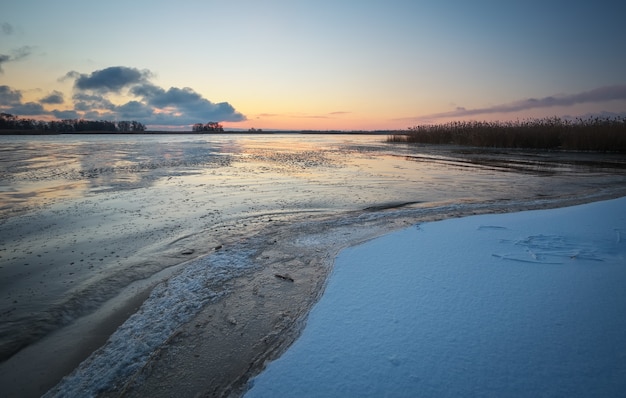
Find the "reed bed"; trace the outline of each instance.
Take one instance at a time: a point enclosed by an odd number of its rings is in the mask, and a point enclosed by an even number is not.
[[[401,132],[388,136],[387,141],[392,142],[430,144],[440,144],[483,147],[537,149],[620,152],[626,152],[626,118],[621,117],[607,118],[595,118],[568,120],[555,117],[549,118],[507,122],[465,121],[457,121],[435,125],[420,125],[409,128],[406,132]]]

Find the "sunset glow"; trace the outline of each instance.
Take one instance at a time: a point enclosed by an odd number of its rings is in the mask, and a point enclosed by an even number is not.
[[[218,121],[228,129],[301,130],[366,130],[405,129],[413,125],[458,120],[508,120],[552,116],[626,116],[626,54],[620,49],[626,30],[615,2],[532,1],[516,4],[496,2],[335,1],[205,2],[186,0],[176,2],[120,1],[101,2],[6,0],[0,18],[0,112],[41,120],[74,118],[141,121],[150,128],[185,130],[195,123]]]

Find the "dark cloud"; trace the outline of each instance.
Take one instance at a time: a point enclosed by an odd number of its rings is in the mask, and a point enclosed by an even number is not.
[[[22,103],[22,94],[20,90],[13,90],[8,86],[4,85],[0,87],[0,112],[7,113],[15,115],[28,116],[45,114],[47,113],[43,108],[43,106],[39,103],[32,102]]]
[[[21,103],[22,95],[20,91],[11,89],[9,86],[3,85],[0,88],[0,106],[7,106],[16,105]]]
[[[116,106],[110,101],[102,95],[96,94],[77,93],[73,95],[74,105],[75,110],[81,111],[102,110],[102,109],[111,110],[115,109]]]
[[[196,108],[201,102],[208,102],[208,100],[203,99],[202,96],[190,88],[186,87],[181,89],[180,88],[172,87],[166,91],[164,89],[153,87],[151,93],[144,97],[150,105],[161,108],[172,106],[183,107],[189,109]]]
[[[80,118],[80,116],[76,111],[72,110],[66,110],[62,111],[58,110],[54,110],[50,113],[58,119],[76,119]]]
[[[613,100],[626,100],[626,85],[615,85],[613,86],[607,86],[576,94],[570,95],[554,96],[550,96],[538,99],[532,98],[516,102],[511,104],[507,104],[484,109],[487,110],[494,109],[498,112],[512,112],[529,109],[538,108],[544,108],[558,106],[568,106],[585,103],[594,103],[605,102]],[[470,113],[473,110],[463,110]]]
[[[580,115],[565,115],[561,117],[564,119],[574,121],[581,119],[585,120],[588,119],[596,118],[596,117],[604,119],[608,118],[612,119],[617,118],[626,118],[626,111],[618,112],[601,111],[597,112],[588,113]]]
[[[115,115],[109,112],[89,111],[81,114],[81,118],[83,119],[90,120],[111,120],[115,118]]]
[[[143,103],[136,101],[130,101],[123,105],[119,106],[115,109],[116,113],[120,116],[121,119],[144,120],[148,119],[154,116],[154,108],[151,107]]]
[[[158,97],[164,94],[166,92],[163,88],[156,86],[150,83],[146,83],[144,84],[138,85],[131,88],[130,92],[134,95],[139,97],[143,97],[147,99]]]
[[[158,109],[165,109],[167,114],[167,109],[172,109],[182,114],[180,121],[185,120],[184,123],[198,121],[241,121],[245,120],[245,116],[235,110],[233,106],[226,102],[214,103],[206,99],[189,87],[182,88],[172,87],[167,90],[149,83],[147,84],[139,85],[131,89],[131,93],[142,98],[146,104]]]
[[[219,122],[230,121],[243,121],[247,118],[227,102],[213,103],[189,87],[182,88],[172,87],[166,90],[149,81],[152,75],[150,71],[127,67],[117,66],[94,71],[88,75],[73,71],[67,73],[58,81],[74,80],[74,91],[72,98],[74,108],[69,110],[45,110],[43,105],[65,104],[64,93],[54,91],[40,99],[38,103],[32,102],[22,103],[22,93],[7,86],[0,86],[0,111],[20,116],[41,115],[49,115],[62,119],[80,118],[102,120],[136,120],[148,125],[172,125],[179,126],[211,121]],[[137,98],[120,105],[114,104],[109,98],[109,94],[129,94]],[[7,60],[13,60],[28,53],[29,49],[25,47],[13,57],[7,56]]]
[[[121,66],[117,66],[95,71],[89,74],[84,74],[74,71],[69,72],[58,80],[63,81],[70,79],[74,80],[75,93],[73,97],[75,110],[84,113],[84,117],[93,116],[110,116],[117,119],[131,119],[140,121],[146,124],[173,124],[177,125],[211,121],[241,121],[246,120],[245,116],[239,112],[228,102],[213,103],[189,87],[182,88],[172,87],[167,90],[152,83],[149,79],[154,75],[148,70],[141,70],[134,68]],[[129,94],[139,98],[118,106],[113,104],[106,96],[110,93],[119,93],[126,89]]]
[[[15,115],[26,116],[30,116],[48,114],[40,103],[30,102],[24,103],[14,104],[11,106],[3,108],[3,112]]]
[[[44,109],[43,104],[60,104],[64,102],[62,92],[54,91],[49,95],[36,102],[22,102],[22,94],[20,90],[15,90],[8,86],[4,85],[0,87],[0,112],[12,114],[22,117],[27,116],[35,116],[52,115],[59,119],[72,119],[81,117],[75,110],[58,110],[48,111]]]
[[[482,108],[468,109],[461,107],[456,108],[454,111],[432,114],[419,117],[419,119],[434,119],[456,117],[466,117],[484,114],[503,113],[509,113],[538,108],[547,108],[559,106],[569,106],[586,103],[600,103],[615,100],[626,100],[626,85],[612,85],[598,88],[576,94],[550,96],[536,99],[531,98],[511,103]]]
[[[108,92],[118,92],[125,88],[138,84],[146,82],[151,75],[150,71],[120,66],[115,66],[95,71],[88,75],[79,73],[74,71],[68,72],[65,77],[75,79],[75,88],[79,90],[91,90],[105,93]]]
[[[60,92],[55,90],[52,93],[41,99],[40,98],[40,103],[45,104],[60,104],[64,103],[64,100],[63,93]]]

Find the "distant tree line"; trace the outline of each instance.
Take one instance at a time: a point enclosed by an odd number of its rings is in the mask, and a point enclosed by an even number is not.
[[[147,129],[145,125],[136,121],[119,121],[115,122],[102,120],[98,121],[79,119],[68,119],[52,121],[45,121],[32,119],[20,118],[14,115],[6,113],[0,113],[0,130],[40,131],[43,132],[66,133],[87,132],[115,132],[119,133],[136,132],[143,132]]]
[[[209,122],[205,124],[199,123],[197,123],[192,126],[192,131],[195,132],[223,132],[224,130],[222,125],[217,122]]]

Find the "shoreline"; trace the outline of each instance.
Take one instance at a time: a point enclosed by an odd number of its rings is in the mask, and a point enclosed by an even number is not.
[[[409,147],[384,144],[376,137],[358,139],[296,136],[257,139],[245,134],[240,140],[179,140],[92,139],[50,139],[51,162],[39,167],[19,166],[21,160],[35,155],[38,149],[11,144],[16,162],[15,181],[25,185],[17,191],[43,195],[22,203],[26,212],[3,221],[2,258],[9,260],[3,270],[5,342],[33,342],[36,337],[72,323],[89,326],[86,317],[92,320],[90,333],[68,334],[47,351],[33,349],[30,364],[16,366],[10,361],[0,364],[0,385],[19,389],[3,369],[19,375],[22,384],[33,390],[42,379],[34,367],[57,371],[58,377],[50,377],[49,387],[65,373],[58,364],[75,355],[75,365],[95,350],[81,338],[98,334],[101,344],[110,339],[130,343],[99,350],[98,359],[117,349],[117,358],[90,372],[100,389],[116,385],[110,396],[118,395],[131,378],[155,395],[164,397],[166,389],[188,384],[191,396],[204,391],[235,391],[238,384],[294,340],[306,320],[309,308],[324,293],[327,272],[333,269],[334,258],[341,249],[418,222],[489,212],[513,211],[517,208],[565,206],[576,201],[594,201],[626,189],[621,161],[596,163],[597,155],[528,154],[511,151],[464,152],[454,148],[424,149],[415,155]],[[149,279],[157,285],[140,311],[128,301],[135,297],[141,302],[139,290],[123,290],[132,283]],[[116,324],[131,316],[119,329],[100,308],[104,305],[120,314]],[[197,367],[210,369],[214,382],[209,383]],[[153,158],[155,150],[164,157],[145,165],[140,159]],[[106,167],[112,159],[129,162],[126,166]],[[166,385],[158,385],[159,373],[172,378]],[[87,371],[73,380],[89,384]],[[160,272],[172,272],[170,277],[150,279]],[[130,395],[137,386],[129,383],[123,394]],[[36,187],[41,179],[52,192]],[[167,161],[169,154],[184,160]],[[133,310],[124,313],[124,302]],[[219,348],[222,359],[213,357]],[[70,163],[60,161],[71,154]],[[243,353],[242,340],[249,346]],[[105,322],[106,330],[95,322]],[[231,366],[227,374],[223,364]]]
[[[626,322],[621,315],[626,311],[626,292],[622,287],[626,281],[624,232],[626,225],[626,201],[625,197],[567,207],[498,214],[485,214],[418,224],[344,250],[336,258],[325,292],[309,313],[308,320],[298,339],[278,358],[247,384],[246,397],[335,396],[407,396],[419,391],[428,396],[450,395],[537,396],[619,396],[626,386],[626,364],[621,359],[626,352],[626,342],[622,335]]]
[[[186,394],[210,396],[238,396],[244,392],[247,380],[259,373],[267,362],[280,356],[300,334],[310,310],[322,295],[335,258],[341,250],[417,223],[471,215],[564,207],[625,196],[624,189],[609,192],[562,198],[545,198],[517,203],[497,202],[477,203],[461,206],[426,208],[409,208],[353,212],[340,218],[330,217],[320,220],[291,224],[263,234],[266,244],[259,252],[255,269],[229,282],[234,288],[232,292],[219,301],[207,305],[196,314],[193,319],[178,329],[124,385],[100,396],[167,396],[174,392],[180,393],[184,385]],[[311,237],[319,239],[320,235],[326,235],[326,242],[311,245]],[[224,249],[236,250],[240,243],[235,242]],[[328,229],[340,240],[329,241]],[[277,278],[277,275],[286,275],[293,280]],[[84,346],[83,357],[91,355]],[[296,241],[309,238],[305,243]]]
[[[142,287],[131,293],[123,293],[109,300],[97,311],[81,318],[70,324],[53,332],[35,343],[24,348],[0,365],[0,380],[5,394],[9,397],[38,397],[43,395],[79,366],[87,358],[103,346],[119,327],[138,311],[150,294],[154,285]],[[33,382],[33,375],[37,375],[36,382]]]

